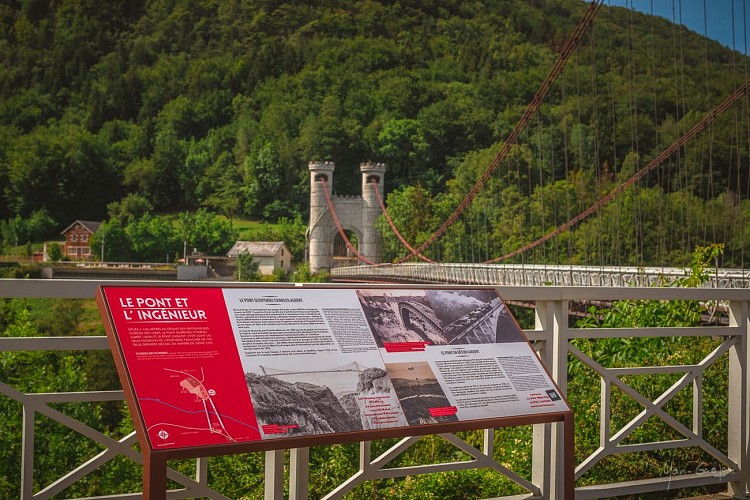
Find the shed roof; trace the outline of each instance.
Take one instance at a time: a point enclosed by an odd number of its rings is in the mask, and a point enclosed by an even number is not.
[[[226,254],[230,257],[236,257],[242,253],[248,253],[254,256],[262,257],[275,256],[281,248],[286,246],[284,242],[268,242],[246,241],[237,241]]]

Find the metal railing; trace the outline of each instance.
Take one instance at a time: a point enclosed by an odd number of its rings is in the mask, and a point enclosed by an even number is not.
[[[426,263],[406,263],[397,265],[359,266],[337,267],[330,270],[332,280],[377,281],[423,283],[449,283],[454,284],[524,286],[592,286],[623,287],[629,286],[648,287],[659,286],[686,276],[686,270],[682,268],[668,267],[594,266],[527,264]],[[708,288],[750,288],[750,269],[711,269],[705,285]]]
[[[624,482],[578,485],[575,498],[597,498],[720,485],[738,498],[750,498],[750,392],[748,329],[750,325],[750,289],[733,289],[577,287],[498,287],[500,294],[506,300],[535,303],[535,327],[525,332],[562,391],[566,393],[571,359],[597,374],[600,383],[599,444],[596,450],[577,459],[576,476],[578,480],[608,457],[615,455],[695,447],[711,457],[712,465],[699,468],[662,471],[648,478],[633,478]],[[123,456],[142,464],[142,457],[133,447],[136,441],[133,433],[117,440],[54,409],[50,404],[71,401],[105,401],[122,399],[122,391],[43,393],[21,392],[0,379],[0,394],[23,405],[22,464],[19,491],[22,499],[51,498],[116,456]],[[496,459],[491,428],[485,431],[481,450],[450,434],[440,435],[472,458],[467,461],[399,467],[386,467],[392,461],[420,438],[405,438],[377,457],[371,458],[371,443],[360,443],[360,470],[329,493],[325,498],[339,498],[366,481],[443,471],[489,468],[501,473],[528,492],[524,498],[561,499],[562,429],[559,424],[541,424],[533,426],[532,467],[528,478],[507,468]],[[582,329],[569,327],[568,302],[591,299],[616,301],[625,299],[722,301],[728,305],[729,327],[609,329]],[[612,367],[588,355],[576,345],[576,339],[632,338],[712,337],[717,345],[697,363],[686,365]],[[34,492],[34,424],[38,414],[49,418],[100,444],[106,449],[52,483]],[[41,280],[0,280],[0,298],[92,298],[98,285],[127,284],[121,281]],[[720,359],[726,360],[728,376],[726,443],[713,443],[704,434],[704,412],[703,387],[707,370],[716,368]],[[0,352],[19,351],[108,350],[105,337],[4,338],[0,339]],[[169,493],[169,498],[227,498],[208,485],[207,459],[198,459],[194,478],[170,469],[168,477],[184,487]],[[296,499],[308,497],[309,449],[296,449],[290,451],[288,497]],[[276,451],[265,454],[265,498],[282,498],[284,489],[284,452]],[[662,394],[645,396],[628,384],[628,377],[668,374],[677,378]],[[648,421],[656,419],[679,437],[631,444],[627,439]],[[672,416],[666,406],[684,388],[692,388],[692,422],[689,426]],[[643,409],[621,426],[613,411],[613,392],[632,398]],[[110,498],[138,498],[138,493],[96,492]],[[175,286],[235,286],[230,284],[174,282]],[[138,281],[131,284],[143,285],[148,282]],[[164,281],[152,283],[168,286]]]

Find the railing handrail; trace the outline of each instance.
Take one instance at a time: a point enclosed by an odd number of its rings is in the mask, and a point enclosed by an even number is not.
[[[560,286],[659,286],[663,280],[672,280],[687,276],[690,271],[683,268],[673,267],[597,266],[585,266],[546,264],[485,264],[463,263],[406,263],[397,265],[389,264],[374,266],[344,266],[331,269],[330,274],[332,280],[381,280],[408,281],[414,283],[455,283],[485,285],[500,283],[511,285],[529,286],[550,284]],[[707,278],[704,288],[750,288],[750,269],[712,268],[706,270]]]
[[[647,299],[662,300],[701,300],[722,301],[745,300],[750,296],[750,289],[724,288],[639,287],[587,286],[568,286],[468,285],[475,286],[496,288],[505,300],[581,300],[593,298],[607,300]],[[93,299],[98,286],[155,286],[196,287],[245,287],[282,288],[292,285],[301,287],[326,288],[356,287],[356,284],[347,285],[339,283],[289,283],[267,282],[234,282],[202,280],[198,281],[154,280],[40,279],[0,279],[0,298],[48,298]],[[429,285],[444,288],[467,289],[466,285],[433,283]],[[386,285],[395,288],[414,288],[415,284],[398,283]]]

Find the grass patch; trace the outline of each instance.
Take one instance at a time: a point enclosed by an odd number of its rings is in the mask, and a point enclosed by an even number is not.
[[[245,241],[257,241],[264,240],[264,237],[277,228],[278,224],[254,220],[240,219],[232,219],[231,222],[233,230],[236,231],[238,240]],[[216,216],[219,218],[225,220],[230,220],[224,216]]]

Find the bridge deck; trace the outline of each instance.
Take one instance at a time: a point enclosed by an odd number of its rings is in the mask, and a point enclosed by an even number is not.
[[[685,269],[668,267],[651,268],[631,267],[541,265],[413,263],[395,265],[339,267],[331,270],[331,280],[336,281],[372,281],[485,285],[530,286],[580,286],[645,287],[665,285],[688,274]],[[709,288],[750,288],[750,269],[714,269],[710,274],[705,286]]]

